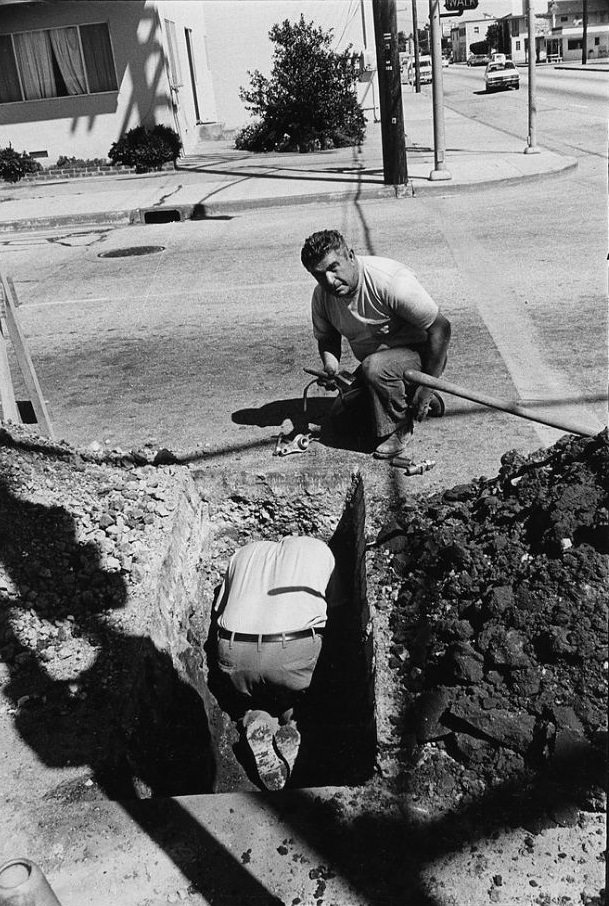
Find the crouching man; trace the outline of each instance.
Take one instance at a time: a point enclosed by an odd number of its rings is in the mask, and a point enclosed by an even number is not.
[[[414,420],[421,421],[427,417],[437,395],[426,387],[409,384],[404,376],[410,368],[437,377],[441,376],[446,364],[451,332],[450,323],[408,267],[393,260],[376,256],[356,256],[341,234],[334,230],[321,230],[306,238],[301,253],[301,262],[317,282],[312,298],[313,329],[324,370],[330,377],[339,371],[342,337],[346,338],[360,363],[355,376],[368,392],[374,415],[377,439],[374,455],[380,459],[392,459],[400,456],[411,438]]]
[[[264,540],[248,543],[232,556],[214,606],[217,619],[217,669],[234,717],[238,718],[254,758],[260,780],[267,789],[276,790],[284,786],[294,765],[300,742],[300,735],[293,717],[294,707],[309,687],[322,646],[328,608],[339,603],[334,555],[325,543],[312,537],[288,536],[277,542]]]

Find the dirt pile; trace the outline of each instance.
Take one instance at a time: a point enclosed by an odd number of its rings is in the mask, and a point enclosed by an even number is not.
[[[607,719],[607,592],[609,537],[609,443],[605,432],[592,439],[563,438],[554,447],[526,457],[514,452],[505,453],[499,475],[404,504],[395,522],[379,533],[376,562],[392,592],[390,669],[402,692],[402,710],[392,721],[411,796],[441,810],[502,789],[502,808],[515,807],[532,828],[575,823],[578,808],[601,811],[606,800],[603,790]]]

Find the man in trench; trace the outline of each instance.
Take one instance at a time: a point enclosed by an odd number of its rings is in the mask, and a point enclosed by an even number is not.
[[[238,720],[255,761],[260,780],[268,790],[282,789],[294,767],[300,743],[300,735],[294,717],[294,709],[309,687],[320,653],[329,609],[342,604],[334,554],[323,541],[307,536],[288,536],[278,541],[262,540],[252,542],[237,550],[231,559],[215,602],[217,650],[216,666],[219,673],[221,706],[230,702],[228,709]]]
[[[342,234],[334,230],[321,230],[306,238],[301,253],[301,262],[317,282],[312,298],[313,331],[325,372],[330,377],[339,372],[342,337],[346,338],[359,364],[356,373],[356,383],[366,388],[370,400],[376,431],[375,458],[391,460],[402,455],[412,436],[414,421],[423,421],[427,416],[440,414],[441,400],[431,389],[405,381],[405,372],[412,368],[438,378],[444,372],[451,333],[450,323],[410,269],[396,261],[376,256],[357,256],[348,246]]]

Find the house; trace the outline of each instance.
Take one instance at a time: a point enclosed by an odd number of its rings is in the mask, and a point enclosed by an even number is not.
[[[87,0],[83,2],[28,2],[24,0],[0,0],[0,148],[10,144],[18,151],[25,150],[39,158],[41,163],[53,165],[59,155],[83,158],[106,157],[111,144],[125,131],[140,124],[163,123],[177,130],[187,151],[198,142],[200,125],[218,119],[206,46],[204,4],[174,0]]]
[[[563,60],[576,60],[581,61],[583,45],[583,10],[581,0],[555,0],[548,4],[548,15],[550,31],[548,39],[548,53],[558,56]],[[589,60],[609,57],[609,7],[606,0],[588,0],[587,8],[586,53]]]
[[[495,24],[497,20],[491,17],[487,17],[482,19],[471,19],[452,27],[451,32],[451,41],[453,58],[453,62],[466,62],[471,52],[470,45],[483,41],[485,41],[488,29],[491,25]]]
[[[49,0],[0,0],[0,148],[11,144],[16,150],[29,152],[44,165],[54,165],[60,155],[86,159],[106,157],[112,143],[131,127],[160,123],[173,127],[180,134],[186,154],[202,139],[220,137],[225,130],[239,129],[251,119],[240,97],[240,87],[249,86],[249,72],[256,70],[271,74],[273,45],[269,38],[270,27],[287,19],[295,22],[301,14],[324,30],[333,29],[337,51],[352,45],[354,53],[375,48],[371,0],[349,5],[342,0],[303,0],[297,4],[288,0]],[[371,88],[370,84],[358,86],[362,97]]]

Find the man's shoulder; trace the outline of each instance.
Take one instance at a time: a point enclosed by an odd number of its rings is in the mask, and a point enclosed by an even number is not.
[[[414,272],[406,265],[393,259],[377,256],[361,256],[360,259],[364,272],[366,278],[376,284],[380,283],[391,284],[397,277],[409,279],[416,279]]]

